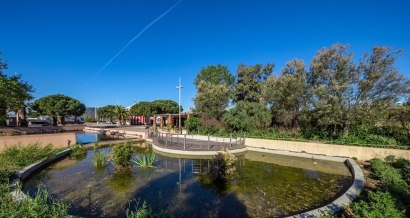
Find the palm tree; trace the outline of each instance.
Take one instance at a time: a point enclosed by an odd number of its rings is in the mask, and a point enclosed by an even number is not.
[[[127,111],[126,108],[124,106],[116,105],[113,111],[113,112],[118,120],[120,121],[120,125],[123,125],[123,121],[126,117],[127,119],[129,115],[128,109]]]

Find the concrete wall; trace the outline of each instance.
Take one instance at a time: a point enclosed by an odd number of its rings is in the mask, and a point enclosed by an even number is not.
[[[281,150],[291,151],[298,152],[304,152],[314,154],[321,154],[331,156],[351,157],[355,157],[361,160],[369,160],[375,157],[379,157],[383,158],[389,155],[393,155],[397,158],[402,157],[410,160],[410,150],[391,149],[350,146],[336,145],[319,143],[307,142],[299,142],[287,141],[273,140],[246,138],[245,143],[248,146],[262,148]]]
[[[70,140],[72,145],[76,143],[76,139],[75,134],[74,132],[70,132],[68,133],[61,133],[39,134],[26,135],[8,136],[0,136],[0,152],[4,149],[6,145],[13,145],[21,143],[23,145],[25,145],[38,142],[39,143],[44,146],[51,143],[54,147],[58,147],[67,148],[68,144],[67,145],[68,140]]]

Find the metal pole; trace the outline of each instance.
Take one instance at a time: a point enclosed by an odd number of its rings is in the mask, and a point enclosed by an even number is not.
[[[186,148],[186,133],[184,136],[184,151]]]
[[[232,133],[230,133],[230,149],[232,146]]]
[[[178,104],[179,110],[179,134],[182,134],[181,123],[181,105],[180,103],[181,99],[180,101],[181,97],[181,88],[182,90],[183,86],[181,86],[181,81],[179,77],[179,85],[176,87],[179,91],[179,100]]]

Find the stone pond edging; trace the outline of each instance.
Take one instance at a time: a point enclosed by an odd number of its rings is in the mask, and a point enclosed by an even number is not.
[[[350,157],[350,158],[354,157],[360,160],[369,160],[374,158],[379,157],[383,158],[389,155],[393,155],[397,158],[402,157],[406,159],[410,160],[410,150],[399,149],[367,147],[355,146],[328,144],[316,142],[300,142],[294,141],[272,140],[266,139],[246,138],[245,141],[246,146],[256,147],[270,149],[280,150],[284,150],[296,152],[303,152],[315,154],[320,154],[329,156]]]
[[[58,153],[52,158],[32,164],[19,171],[17,174],[17,178],[11,181],[10,184],[10,192],[12,196],[13,200],[17,201],[22,200],[26,198],[28,198],[28,196],[23,193],[18,187],[22,185],[22,181],[32,174],[33,173],[42,168],[46,165],[51,163],[66,156],[70,153],[70,149],[65,150]]]

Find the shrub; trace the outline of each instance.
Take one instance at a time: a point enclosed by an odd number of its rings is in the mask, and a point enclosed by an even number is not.
[[[56,154],[63,149],[56,149],[50,144],[46,146],[42,147],[39,143],[30,144],[24,147],[22,144],[7,146],[0,154],[0,167],[4,169],[14,170],[18,170],[24,167],[42,160],[50,158],[56,155]]]
[[[395,200],[389,192],[382,192],[380,191],[375,193],[370,191],[368,194],[368,203],[362,200],[354,204],[353,208],[355,217],[379,217],[400,218],[405,217],[405,211],[399,209],[396,205]]]
[[[70,153],[71,157],[77,158],[76,159],[80,158],[85,157],[87,152],[85,148],[83,148],[83,147],[80,143],[76,143],[76,144],[70,146],[71,154]]]
[[[126,167],[129,166],[132,153],[132,145],[130,141],[125,142],[127,143],[120,143],[114,146],[110,154],[109,153],[109,157],[112,163],[118,168]]]
[[[215,181],[216,180],[223,180],[232,179],[233,176],[236,170],[236,161],[237,159],[235,155],[226,150],[218,152],[218,153],[214,158],[214,164],[210,171]]]
[[[392,166],[398,170],[402,177],[405,182],[410,186],[410,161],[403,158],[397,158],[396,161],[392,163]]]

